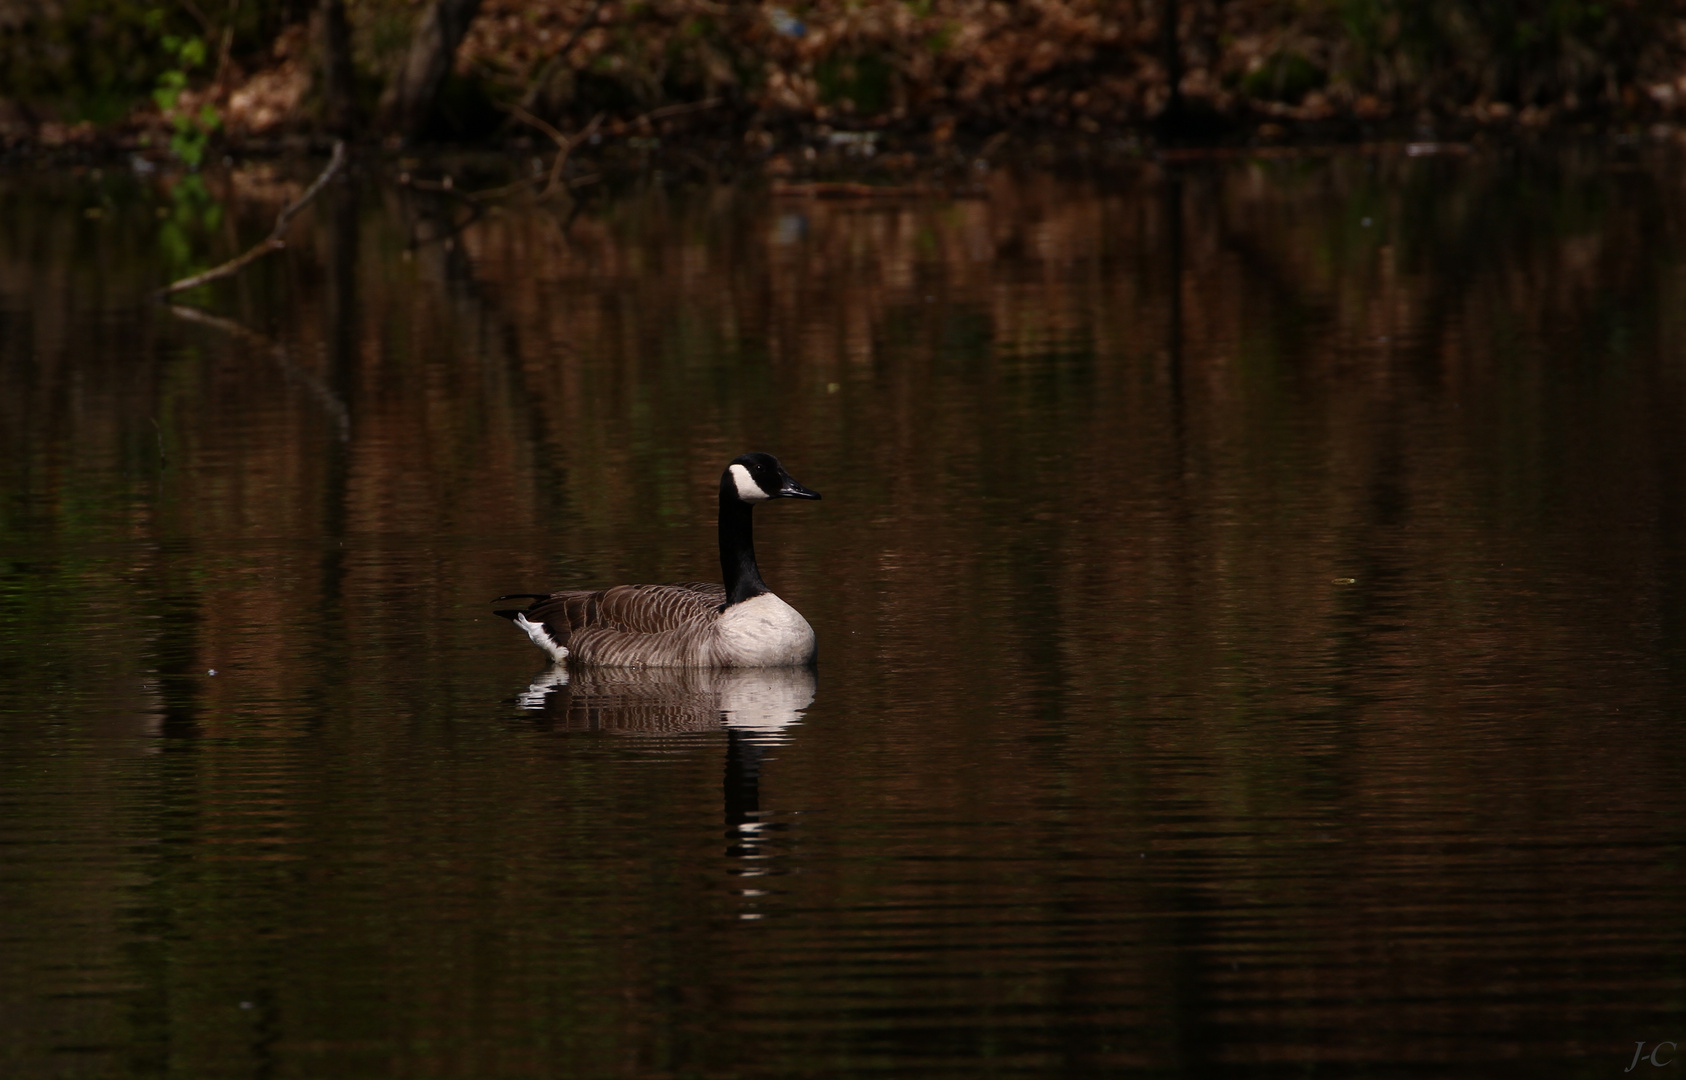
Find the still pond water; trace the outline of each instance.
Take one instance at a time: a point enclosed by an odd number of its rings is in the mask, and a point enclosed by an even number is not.
[[[1228,160],[1069,178],[995,171],[972,197],[805,202],[727,186],[628,188],[575,206],[512,201],[472,219],[463,202],[385,183],[370,164],[299,217],[286,252],[166,307],[149,290],[253,244],[311,171],[252,167],[187,185],[123,171],[0,174],[0,1068],[5,1077],[572,1077],[1623,1076],[1639,1042],[1686,1041],[1686,188],[1677,159],[1608,152]],[[758,539],[765,576],[818,630],[816,672],[667,677],[557,672],[488,602],[503,592],[715,577],[714,490],[724,462],[746,449],[771,450],[825,501],[764,506]]]

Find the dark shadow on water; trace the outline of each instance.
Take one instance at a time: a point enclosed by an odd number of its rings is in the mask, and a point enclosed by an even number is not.
[[[7,1075],[60,1075],[71,1046],[85,1075],[584,1076],[1610,1075],[1682,1025],[1682,686],[1686,684],[1685,329],[1678,168],[1397,153],[1158,164],[1096,182],[992,168],[969,200],[784,200],[739,187],[608,196],[571,220],[545,202],[476,215],[451,197],[361,180],[324,193],[279,251],[175,317],[149,298],[170,263],[170,190],[138,178],[0,176],[0,877],[9,923],[0,965]],[[767,515],[768,574],[822,637],[827,695],[807,672],[548,671],[506,708],[537,656],[481,608],[513,580],[573,585],[711,575],[719,461],[750,446],[777,450],[832,496],[822,517]],[[269,228],[286,176],[256,167],[206,188],[228,216],[188,237],[190,258],[220,260]]]

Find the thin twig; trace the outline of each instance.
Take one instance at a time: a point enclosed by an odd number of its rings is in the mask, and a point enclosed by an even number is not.
[[[604,119],[605,113],[600,111],[577,135],[569,138],[552,125],[532,113],[522,105],[511,106],[511,112],[514,118],[538,128],[550,137],[559,148],[550,168],[548,181],[539,198],[548,198],[560,184],[560,173],[572,149],[595,134]]]
[[[287,206],[281,211],[269,236],[248,251],[212,269],[176,281],[158,291],[155,296],[160,298],[230,276],[265,255],[285,246],[284,234],[292,218],[316,198],[345,162],[345,145],[343,140],[336,140],[332,156],[327,166],[300,198]]]
[[[771,185],[774,196],[789,197],[831,199],[860,198],[921,198],[951,195],[941,189],[923,185],[875,185],[851,182],[805,182],[793,183],[780,181]]]
[[[433,194],[439,194],[477,208],[478,202],[482,197],[480,193],[462,191],[456,188],[449,178],[443,181],[436,181],[412,177],[407,173],[402,173],[398,179],[399,185]]]
[[[494,188],[475,191],[468,196],[478,202],[495,200],[535,185],[543,178],[542,175],[524,177],[511,183]]]
[[[605,114],[600,111],[577,136],[570,140],[565,140],[553,160],[549,176],[549,180],[540,198],[547,198],[556,188],[560,180],[561,171],[573,147],[582,141],[589,140],[599,127]]]
[[[201,8],[192,0],[181,0],[182,5],[200,24],[203,30],[204,37],[208,40],[214,32],[214,25]]]
[[[229,6],[228,19],[222,34],[217,66],[212,81],[213,87],[219,92],[224,89],[224,83],[230,67],[233,38],[240,0],[232,0]]]
[[[526,106],[517,104],[509,107],[514,118],[540,129],[560,147],[566,147],[569,143],[569,139],[550,123],[532,113]]]
[[[714,108],[722,103],[722,99],[717,97],[696,102],[678,103],[659,107],[631,121],[632,125],[639,125],[659,119],[664,119]]]
[[[723,104],[723,99],[716,97],[694,102],[684,102],[662,106],[627,120],[618,121],[608,129],[608,133],[615,136],[621,136],[633,131],[648,131],[656,120],[664,120],[712,109]]]
[[[345,144],[343,140],[335,140],[330,162],[319,176],[297,201],[283,209],[277,218],[272,236],[279,239],[293,216],[299,212],[318,196],[321,191],[343,165],[345,160]]]

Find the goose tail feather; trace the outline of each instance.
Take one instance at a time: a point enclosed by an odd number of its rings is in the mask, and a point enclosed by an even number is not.
[[[507,594],[496,598],[494,602],[501,602],[513,600],[527,600],[535,602],[544,600],[549,598],[549,594]],[[504,618],[513,621],[526,614],[529,609],[500,609],[494,610],[493,614]]]

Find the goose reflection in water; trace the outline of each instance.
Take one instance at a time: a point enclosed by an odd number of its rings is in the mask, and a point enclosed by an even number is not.
[[[816,678],[811,668],[620,668],[554,666],[537,678],[516,700],[525,711],[542,714],[551,728],[561,731],[597,731],[636,735],[670,735],[724,730],[728,736],[724,783],[724,813],[731,844],[726,853],[745,859],[765,859],[758,846],[766,826],[759,808],[759,782],[762,758],[768,748],[783,740],[786,727],[797,721],[815,697]],[[747,877],[768,871],[747,868],[742,871]]]

